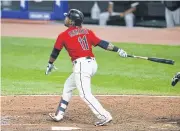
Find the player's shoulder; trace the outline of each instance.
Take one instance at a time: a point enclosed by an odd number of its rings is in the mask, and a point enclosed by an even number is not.
[[[82,28],[89,31],[93,31],[91,29],[87,28]]]
[[[94,32],[90,29],[86,28],[83,28],[88,31],[89,34],[92,34]]]

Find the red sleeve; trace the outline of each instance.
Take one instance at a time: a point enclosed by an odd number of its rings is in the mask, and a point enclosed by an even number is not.
[[[63,47],[64,43],[63,42],[63,38],[61,33],[56,40],[55,45],[54,43],[54,48],[59,49],[57,50],[61,50]]]
[[[90,36],[92,44],[93,45],[95,46],[100,43],[101,39],[96,36],[93,31],[89,30],[90,34]]]

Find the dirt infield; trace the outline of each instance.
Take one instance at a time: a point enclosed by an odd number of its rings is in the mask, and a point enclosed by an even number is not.
[[[108,126],[100,127],[96,127],[93,125],[96,120],[92,113],[89,109],[84,103],[78,96],[74,96],[72,100],[69,104],[64,120],[60,122],[54,122],[48,117],[48,113],[56,110],[60,96],[11,96],[7,97],[2,97],[2,121],[1,125],[3,131],[10,131],[14,130],[23,131],[25,130],[30,131],[38,130],[37,131],[51,130],[52,126],[62,126],[77,127],[84,131],[90,131],[94,130],[99,131],[133,131],[180,131],[180,97],[157,97],[135,96],[99,96],[97,97],[106,109],[111,112],[113,117],[113,121]]]
[[[1,99],[1,130],[6,131],[11,131],[15,130],[20,131],[49,131],[54,129],[58,126],[59,127],[76,127],[81,128],[78,130],[87,131],[180,131],[180,97],[159,97],[137,96],[98,96],[97,98],[108,111],[110,111],[113,117],[113,121],[108,126],[100,127],[96,127],[92,125],[96,120],[92,113],[89,109],[84,103],[78,96],[74,96],[71,101],[67,110],[64,120],[60,122],[54,122],[48,117],[48,113],[55,111],[60,99],[60,96],[2,96]],[[89,26],[87,25],[85,26],[95,31],[98,36],[109,41],[118,42],[129,42],[142,43],[161,44],[180,45],[180,29],[161,29],[141,28],[137,28],[129,29],[122,27],[106,27]],[[36,37],[47,38],[56,38],[58,34],[66,28],[64,26],[57,24],[50,24],[48,21],[48,24],[40,24],[40,22],[31,24],[30,23],[26,24],[13,23],[2,23],[2,36]]]

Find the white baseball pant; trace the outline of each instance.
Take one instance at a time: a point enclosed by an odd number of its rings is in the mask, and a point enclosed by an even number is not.
[[[179,8],[174,11],[172,11],[167,8],[165,10],[165,16],[166,22],[168,29],[170,27],[174,27],[176,25],[180,25],[180,8]]]
[[[111,116],[109,112],[105,110],[96,98],[92,95],[91,90],[91,77],[96,73],[97,69],[97,64],[95,58],[87,59],[86,57],[82,57],[82,58],[77,59],[74,61],[73,62],[73,73],[69,76],[64,85],[63,93],[62,98],[64,101],[69,102],[72,96],[72,91],[76,88],[78,89],[80,97],[81,97],[90,108],[94,114],[95,114],[98,119],[104,119],[107,117]],[[61,110],[60,112],[63,116],[64,114],[64,112],[68,105],[60,104],[64,109],[63,113]]]

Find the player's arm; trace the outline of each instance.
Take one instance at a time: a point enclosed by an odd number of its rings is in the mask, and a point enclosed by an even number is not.
[[[54,47],[50,56],[49,61],[48,63],[51,64],[55,63],[54,62],[57,58],[58,57],[61,50],[58,49]]]
[[[123,17],[128,14],[131,13],[135,12],[137,7],[139,4],[139,2],[133,2],[130,7],[130,8],[126,10],[122,13],[120,13],[120,16],[124,16]]]
[[[106,50],[116,52],[122,57],[127,57],[127,53],[122,49],[118,47],[113,45],[112,43],[102,40],[96,45]]]
[[[115,46],[111,43],[104,40],[99,39],[91,30],[89,30],[91,41],[94,46],[98,46],[106,50],[117,52],[121,57],[127,57],[127,53],[123,50],[118,47]]]
[[[60,34],[57,39],[53,49],[50,55],[50,56],[47,67],[45,74],[47,75],[48,74],[53,70],[51,69],[56,69],[56,68],[53,63],[54,63],[57,58],[58,57],[60,52],[63,47],[63,44],[62,37]]]
[[[55,48],[56,47],[54,47],[50,56],[47,67],[45,74],[47,75],[48,74],[53,70],[51,69],[56,69],[56,68],[53,63],[54,63],[60,52],[60,50]]]

